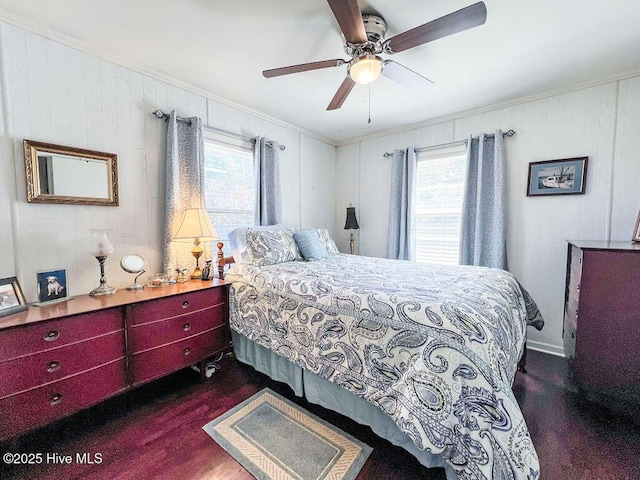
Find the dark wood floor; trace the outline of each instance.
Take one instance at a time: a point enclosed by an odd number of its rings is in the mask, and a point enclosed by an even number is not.
[[[10,442],[0,443],[0,453],[55,453],[74,456],[78,453],[102,454],[101,464],[35,465],[24,467],[9,467],[0,461],[0,478],[49,479],[91,478],[102,479],[249,479],[253,478],[202,430],[203,425],[266,386],[292,399],[317,415],[337,425],[373,447],[373,452],[357,479],[445,479],[441,469],[427,470],[408,454],[374,435],[370,430],[334,413],[295,398],[288,388],[236,362],[232,356],[220,361],[221,368],[207,384],[198,384],[198,374],[189,370],[182,371]],[[543,480],[640,479],[640,428],[624,418],[613,415],[599,407],[583,400],[568,380],[566,360],[536,352],[528,352],[528,375],[518,374],[514,387],[539,456]]]

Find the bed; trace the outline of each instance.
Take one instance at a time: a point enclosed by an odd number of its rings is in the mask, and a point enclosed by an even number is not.
[[[543,322],[533,301],[512,275],[502,270],[474,267],[450,267],[340,254],[325,230],[305,229],[317,247],[315,255],[289,230],[262,231],[249,229],[245,231],[249,256],[219,261],[221,266],[239,260],[225,275],[230,284],[230,321],[236,358],[277,380],[289,384],[295,393],[371,427],[375,433],[410,452],[426,467],[444,467],[448,479],[539,479],[539,463],[524,420],[511,387],[525,345],[527,324],[542,329]]]

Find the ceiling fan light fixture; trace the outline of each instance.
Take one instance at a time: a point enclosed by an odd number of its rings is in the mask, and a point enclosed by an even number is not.
[[[364,55],[354,59],[349,63],[348,72],[352,80],[361,85],[368,85],[377,79],[381,74],[383,67],[383,60],[379,57],[375,55]]]
[[[367,85],[373,83],[383,72],[385,77],[405,87],[418,91],[434,83],[432,81],[416,72],[394,61],[381,59],[378,55],[389,55],[407,50],[484,24],[487,18],[487,9],[485,3],[481,0],[471,5],[393,36],[387,39],[387,25],[384,19],[378,15],[361,13],[358,0],[327,0],[342,33],[344,51],[350,60],[337,59],[320,61],[287,66],[263,71],[263,76],[267,78],[340,66],[347,64],[348,73],[329,104],[327,110],[339,109],[356,84]]]

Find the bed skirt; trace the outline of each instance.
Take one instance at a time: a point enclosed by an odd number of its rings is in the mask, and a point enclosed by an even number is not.
[[[305,397],[309,402],[317,404],[346,416],[359,423],[368,426],[380,437],[408,451],[423,465],[430,468],[437,467],[445,468],[447,480],[456,480],[457,476],[451,467],[442,458],[417,448],[410,438],[400,430],[392,419],[372,404],[329,381],[305,370],[267,348],[261,346],[232,330],[233,347],[236,358],[243,363],[250,365],[258,371],[277,381],[285,383],[291,387],[296,396]]]

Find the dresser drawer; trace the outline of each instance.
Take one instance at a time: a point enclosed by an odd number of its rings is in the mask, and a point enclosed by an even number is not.
[[[574,245],[571,245],[571,270],[575,271],[580,277],[582,270],[582,258],[583,254],[582,250]]]
[[[133,325],[130,331],[130,351],[135,353],[160,346],[193,336],[222,325],[225,323],[225,304],[220,304],[213,307],[164,320],[143,324]]]
[[[227,327],[223,325],[214,329],[183,340],[151,350],[132,355],[130,364],[132,382],[136,384],[156,378],[198,362],[228,346]]]
[[[568,295],[576,300],[579,300],[581,284],[581,275],[576,272],[572,271],[569,281],[569,288]]]
[[[136,325],[150,322],[173,317],[193,312],[226,302],[226,288],[215,288],[205,290],[172,296],[147,302],[138,303],[131,306],[131,324]]]
[[[579,311],[579,300],[573,296],[569,295],[567,300],[567,304],[565,306],[565,314],[568,315],[571,320],[576,324],[578,323]]]
[[[95,369],[15,395],[0,400],[0,438],[5,438],[35,427],[40,426],[90,406],[125,389],[125,361],[123,359]]]
[[[99,366],[125,357],[124,331],[120,330],[103,336],[5,362],[0,363],[0,398],[64,378]]]
[[[38,352],[48,350],[123,329],[122,309],[117,308],[85,314],[57,320],[40,322],[27,326],[0,331],[0,361],[4,361]]]
[[[571,319],[569,315],[565,311],[564,319],[563,332],[563,336],[564,352],[566,357],[571,358],[575,358],[576,332],[576,325]]]

